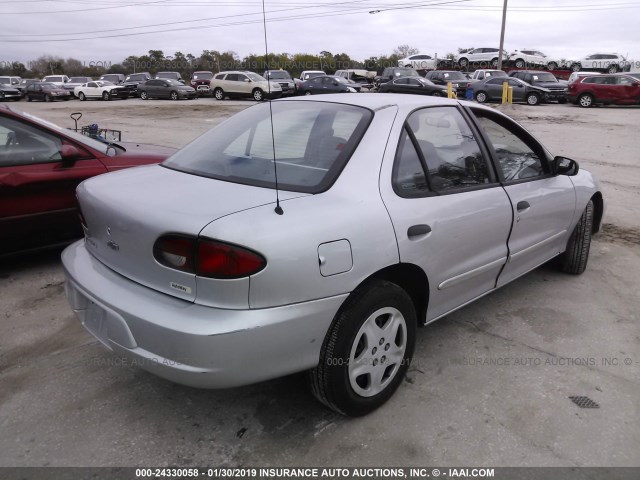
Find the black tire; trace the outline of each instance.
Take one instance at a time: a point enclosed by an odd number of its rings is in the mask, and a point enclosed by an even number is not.
[[[528,105],[533,106],[539,105],[541,102],[541,98],[539,94],[535,93],[528,93],[527,96],[526,101]]]
[[[577,100],[577,104],[581,107],[585,108],[589,108],[593,106],[595,102],[595,98],[591,94],[587,93],[580,95]]]
[[[32,100],[31,96],[28,95],[26,96],[27,102],[31,102]]]
[[[140,99],[144,100],[148,100],[148,95],[146,91],[141,91],[139,94]]]
[[[53,101],[52,97],[47,94],[45,94],[44,99],[45,102],[51,102]]]
[[[553,62],[550,62],[547,66],[548,70],[556,70],[557,68],[557,63]]]
[[[594,210],[593,201],[590,199],[568,242],[566,251],[562,255],[562,270],[567,273],[578,275],[584,272],[587,265],[593,228]]]
[[[515,67],[518,68],[523,68],[525,67],[525,63],[524,59],[517,59],[515,62]]]
[[[382,405],[391,397],[402,381],[411,361],[414,349],[417,319],[413,303],[405,291],[395,284],[385,281],[376,281],[358,288],[345,303],[335,317],[323,342],[318,366],[309,372],[307,378],[313,394],[321,402],[338,413],[350,416],[360,416],[369,413]],[[394,330],[393,325],[397,325],[397,335],[392,339],[375,337],[371,340],[369,331],[363,329],[365,324],[373,325],[379,335],[385,335],[384,326]],[[359,364],[380,377],[375,382],[370,372],[357,375],[349,370],[356,364],[355,357],[360,359]],[[395,362],[391,357],[395,352]]]
[[[566,104],[568,102],[567,98],[560,98],[558,101],[559,104]]]
[[[618,72],[618,65],[614,64],[612,64],[608,67],[607,72],[607,73],[612,74],[614,74]]]
[[[581,64],[577,63],[575,63],[571,65],[571,71],[574,72],[579,72],[581,69]]]
[[[5,97],[5,96],[4,92],[0,91],[0,101],[4,101]]]
[[[498,64],[498,58],[493,58],[490,63],[493,68],[497,68]]]
[[[252,96],[255,101],[263,101],[264,99],[264,93],[261,89],[257,88],[253,90],[252,95]]]
[[[105,91],[102,95],[102,100],[106,101],[110,101],[111,100],[111,96],[110,96],[109,92]]]
[[[479,103],[486,103],[488,100],[489,99],[487,93],[483,91],[478,91],[480,92],[476,92],[475,96],[475,100]]]
[[[179,99],[178,93],[175,91],[171,91],[170,94],[170,99],[176,101]]]
[[[224,91],[220,88],[216,88],[213,93],[214,98],[217,100],[224,100],[225,96]]]
[[[306,90],[304,93],[305,96],[312,95],[312,92],[310,90]]]
[[[463,57],[459,59],[458,63],[461,68],[465,68],[467,67],[469,63],[468,59]]]
[[[86,97],[84,93],[83,92],[79,92],[78,97],[80,101],[85,101],[86,99]]]

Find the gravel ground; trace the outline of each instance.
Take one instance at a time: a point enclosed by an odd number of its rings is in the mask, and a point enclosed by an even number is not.
[[[552,152],[573,158],[602,179],[607,207],[603,232],[594,238],[588,270],[579,278],[562,274],[548,264],[494,293],[419,331],[414,363],[403,385],[387,405],[365,418],[347,419],[328,411],[314,401],[297,375],[234,390],[206,391],[174,385],[131,366],[119,363],[83,330],[70,311],[63,294],[63,276],[57,250],[4,261],[0,271],[0,466],[192,466],[283,465],[616,466],[640,466],[640,218],[637,212],[640,178],[640,146],[637,140],[639,108],[600,107],[587,110],[568,105],[545,105],[538,107],[515,106],[505,109],[536,135]],[[130,100],[109,102],[23,103],[11,105],[67,127],[73,125],[68,113],[82,111],[82,123],[123,130],[123,139],[180,147],[223,119],[253,103],[204,99],[183,102]],[[599,409],[579,409],[567,397],[586,395],[601,405]]]

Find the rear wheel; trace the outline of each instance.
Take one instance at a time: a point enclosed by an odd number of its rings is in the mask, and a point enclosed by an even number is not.
[[[170,94],[170,99],[176,101],[174,100],[178,100],[178,93],[175,91],[171,91]]]
[[[491,65],[493,68],[497,68],[498,62],[498,58],[495,58],[491,60]]]
[[[223,100],[225,96],[225,95],[222,89],[220,88],[216,88],[214,91],[214,96],[216,99],[217,100]]]
[[[577,72],[581,70],[581,64],[577,63],[575,63],[571,65],[571,69],[573,72]]]
[[[79,92],[78,97],[80,101],[85,101],[86,99],[86,97],[84,93],[83,92]]]
[[[557,63],[553,62],[549,62],[549,64],[547,66],[548,69],[551,70],[556,70],[557,68]]]
[[[488,101],[488,97],[486,93],[482,91],[476,93],[475,98],[478,103],[485,103]]]
[[[465,68],[467,67],[469,63],[467,58],[463,58],[459,59],[458,63],[460,67]]]
[[[309,96],[307,95],[312,95],[312,92],[309,90],[308,90],[304,92],[304,95]]]
[[[52,97],[50,95],[46,94],[45,93],[44,100],[46,102],[50,102],[52,101]]]
[[[417,319],[413,303],[405,291],[395,284],[385,281],[377,281],[356,290],[337,314],[324,340],[318,366],[307,374],[311,389],[318,400],[339,413],[351,416],[365,415],[379,407],[391,397],[402,381],[410,363],[414,351]]]
[[[140,98],[143,100],[147,100],[149,98],[147,92],[145,91],[141,91],[139,94]]]
[[[524,68],[525,66],[525,61],[522,59],[517,59],[515,62],[515,67],[518,68]]]
[[[615,64],[613,64],[609,66],[607,70],[608,73],[613,74],[618,72],[618,66]]]
[[[583,273],[587,265],[590,247],[593,225],[594,208],[593,201],[590,200],[585,209],[568,242],[567,249],[562,256],[562,268],[565,272],[577,275]]]
[[[587,94],[589,93],[581,95],[578,99],[578,103],[581,107],[586,108],[592,107],[594,103],[594,98],[591,94]]]

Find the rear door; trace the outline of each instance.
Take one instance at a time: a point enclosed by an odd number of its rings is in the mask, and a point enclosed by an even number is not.
[[[477,133],[467,121],[461,108],[454,106],[423,108],[410,114],[406,122],[394,127],[389,144],[398,148],[387,148],[384,165],[394,164],[392,168],[385,166],[386,175],[381,176],[381,193],[390,215],[396,234],[401,262],[412,263],[422,268],[429,279],[429,305],[428,322],[493,289],[500,271],[507,260],[507,241],[512,222],[512,211],[508,196],[500,185],[488,160],[488,152],[477,139]]]
[[[503,115],[483,109],[471,108],[482,131],[487,145],[492,150],[499,176],[510,199],[515,219],[508,243],[509,253],[509,261],[500,275],[498,286],[503,285],[538,266],[565,250],[570,233],[569,229],[575,213],[576,203],[574,187],[569,177],[562,175],[554,176],[550,171],[549,156],[542,146],[521,127]]]
[[[640,103],[640,81],[628,76],[618,76],[616,79],[616,88],[618,92],[617,99],[618,97],[618,103],[627,104],[633,104]]]
[[[513,78],[508,78],[508,85],[513,88],[513,101],[524,101],[526,96],[526,88],[525,84],[521,81],[517,79]]]
[[[82,150],[83,157],[71,163],[63,162],[59,153],[65,140],[52,133],[7,116],[0,115],[0,254],[19,250],[23,250],[70,239],[81,235],[76,206],[75,189],[81,181],[106,171],[104,165],[86,150]]]

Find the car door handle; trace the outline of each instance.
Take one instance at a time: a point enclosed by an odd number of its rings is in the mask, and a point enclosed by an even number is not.
[[[407,235],[410,240],[415,240],[429,234],[432,230],[430,226],[425,224],[415,225],[408,228]]]
[[[526,201],[521,201],[517,203],[517,211],[519,212],[523,212],[529,209],[530,208],[530,204]]]

